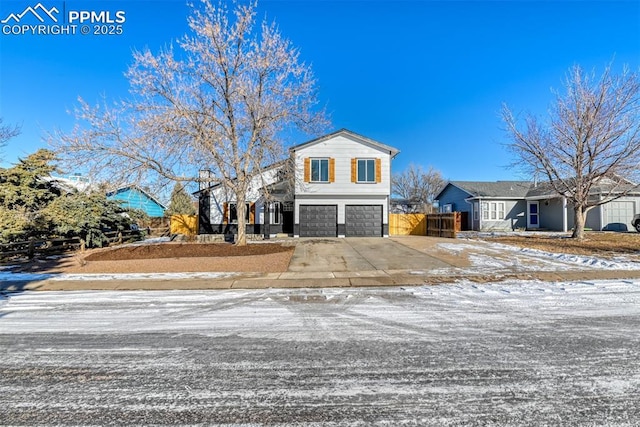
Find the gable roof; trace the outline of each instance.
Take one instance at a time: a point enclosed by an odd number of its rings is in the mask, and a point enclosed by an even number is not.
[[[393,159],[400,151],[393,147],[381,143],[372,139],[363,136],[342,127],[342,129],[306,142],[298,145],[292,146],[289,150],[293,152],[328,140],[338,136],[342,136],[365,145],[376,148],[382,151],[388,152]]]
[[[290,158],[286,158],[281,160],[280,160],[265,166],[261,167],[258,171],[255,176],[258,176],[270,170],[284,166],[290,161]],[[192,193],[192,195],[197,196],[204,191],[210,191],[225,184],[223,181],[219,181],[207,186],[206,186]],[[237,178],[233,178],[234,182]]]
[[[469,198],[519,199],[538,199],[545,198],[554,197],[558,196],[550,182],[546,182],[536,183],[528,181],[498,181],[494,182],[472,181],[449,181],[445,187],[436,195],[435,199],[439,200],[443,192],[450,186],[454,186],[469,194]],[[602,194],[610,192],[616,193],[616,191],[632,194],[636,194],[640,193],[640,186],[627,182],[619,183],[609,180],[604,180],[590,190],[592,194]]]
[[[623,177],[616,177],[616,179],[605,177],[600,179],[595,183],[594,183],[590,190],[590,195],[604,195],[609,194],[611,195],[624,193],[630,195],[636,195],[640,193],[640,186]],[[557,196],[557,193],[550,182],[543,182],[532,186],[527,194],[527,198],[540,198]],[[575,184],[573,179],[567,179],[563,183],[568,186],[574,186]]]
[[[496,198],[519,199],[525,198],[533,183],[526,181],[499,181],[493,182],[471,181],[450,181],[436,197],[437,200],[450,184],[469,194],[473,198]]]
[[[139,192],[159,206],[164,210],[167,210],[166,206],[158,201],[155,197],[151,195],[146,191],[136,185],[126,185],[107,192],[106,193],[106,197],[113,197],[119,194],[123,193],[127,191],[137,191]]]

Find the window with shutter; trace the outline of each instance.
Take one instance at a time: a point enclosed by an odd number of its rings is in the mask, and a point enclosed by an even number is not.
[[[357,183],[373,183],[377,182],[376,175],[376,159],[357,159]]]
[[[329,175],[329,163],[330,163],[328,158],[311,158],[310,162],[311,176],[310,182],[330,182]]]

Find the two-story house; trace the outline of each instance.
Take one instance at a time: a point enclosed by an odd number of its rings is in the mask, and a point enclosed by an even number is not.
[[[391,185],[391,160],[398,154],[398,150],[345,129],[338,131],[290,148],[290,162],[293,166],[294,178],[280,171],[286,167],[286,161],[264,169],[247,195],[247,234],[269,234],[286,233],[298,237],[389,236],[388,220]],[[234,222],[235,205],[222,186],[214,186],[198,192],[200,203],[200,234],[235,233]]]
[[[302,237],[333,236],[389,236],[388,219],[391,185],[391,161],[399,152],[398,150],[344,129],[293,147],[290,150],[295,162],[297,178],[295,184],[294,213],[294,235]]]

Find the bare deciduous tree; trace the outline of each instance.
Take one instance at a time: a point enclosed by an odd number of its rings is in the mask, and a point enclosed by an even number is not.
[[[575,209],[573,237],[583,239],[587,212],[594,207],[612,201],[638,188],[634,185],[640,175],[640,79],[638,73],[629,71],[626,67],[620,74],[614,74],[609,65],[599,77],[593,73],[586,73],[577,65],[569,70],[564,83],[566,94],[556,93],[556,100],[549,113],[548,121],[540,122],[534,117],[528,114],[522,126],[507,106],[503,106],[502,115],[510,140],[509,147],[515,154],[518,164],[534,176],[544,176],[557,194],[566,198]]]
[[[445,181],[439,171],[430,166],[428,170],[424,171],[421,165],[409,164],[406,170],[399,174],[394,175],[392,181],[392,192],[398,196],[413,204],[417,204],[421,205],[421,211],[429,213],[433,207],[434,198],[443,187],[445,185]]]
[[[12,138],[20,134],[20,127],[18,126],[5,125],[2,118],[0,118],[0,149]]]
[[[213,171],[213,179],[207,175],[208,184],[222,183],[236,201],[238,224],[238,245],[245,245],[245,196],[252,178],[260,175],[263,166],[283,158],[285,154],[283,135],[295,129],[311,134],[324,130],[327,123],[323,111],[316,111],[315,83],[310,67],[299,60],[299,52],[280,33],[275,24],[264,21],[258,26],[255,21],[257,2],[244,5],[236,2],[233,10],[229,10],[223,1],[213,5],[212,0],[202,0],[200,6],[193,6],[188,21],[190,32],[177,42],[177,52],[171,45],[155,55],[148,50],[134,52],[134,62],[126,74],[130,82],[132,97],[111,107],[104,105],[93,107],[81,100],[76,116],[89,125],[85,128],[78,127],[70,134],[58,134],[54,138],[62,154],[76,164],[93,166],[94,173],[107,170],[111,180],[137,181],[164,178],[176,181],[198,180],[198,170],[204,169]]]

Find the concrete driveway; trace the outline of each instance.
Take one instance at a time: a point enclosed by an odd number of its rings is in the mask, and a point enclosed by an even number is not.
[[[402,270],[428,270],[451,267],[448,263],[424,253],[387,238],[371,237],[373,238],[336,238],[332,239],[302,238],[297,242],[295,251],[289,266],[289,272],[359,272],[381,270],[387,271]]]

